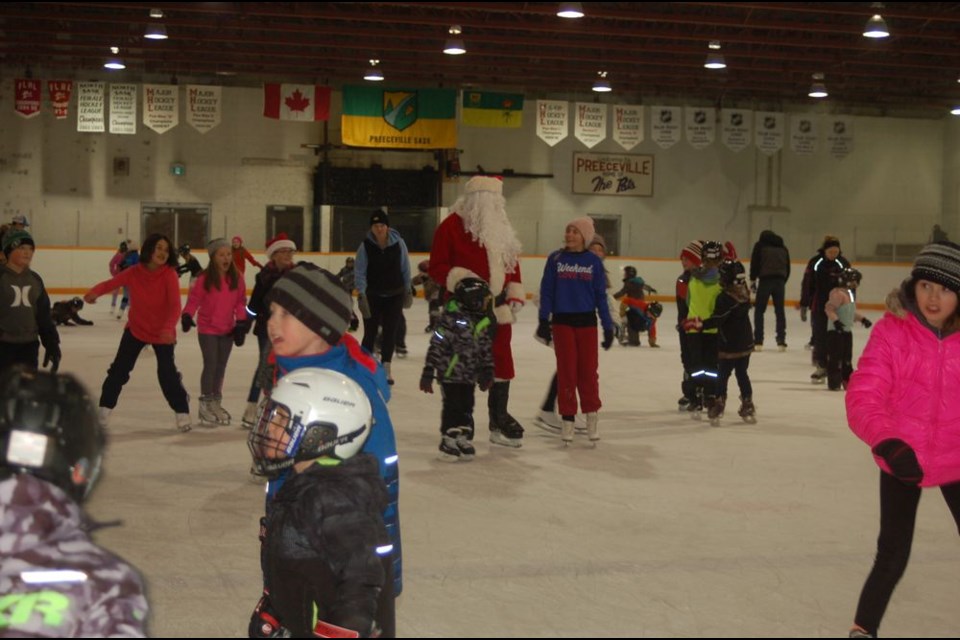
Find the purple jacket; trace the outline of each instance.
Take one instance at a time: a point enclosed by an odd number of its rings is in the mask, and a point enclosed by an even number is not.
[[[851,430],[872,448],[885,439],[901,439],[913,448],[924,474],[921,486],[937,486],[960,481],[960,396],[957,392],[957,382],[960,378],[960,332],[941,338],[909,311],[904,319],[888,313],[875,324],[846,392],[847,419]],[[882,470],[889,472],[889,468],[881,457],[873,456]]]

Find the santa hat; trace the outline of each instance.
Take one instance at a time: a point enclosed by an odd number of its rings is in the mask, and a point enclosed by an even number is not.
[[[596,234],[593,220],[589,216],[584,216],[575,219],[569,222],[567,226],[574,226],[580,233],[584,240],[584,249],[588,244]]]
[[[737,261],[737,253],[735,247],[731,241],[727,241],[724,243],[723,258],[726,260]]]
[[[696,266],[700,266],[702,262],[702,252],[703,242],[699,240],[694,240],[686,245],[680,253],[681,258],[685,258],[690,262]]]
[[[266,248],[266,255],[268,260],[272,259],[274,253],[283,249],[297,250],[296,244],[288,238],[287,233],[281,232],[267,243]]]
[[[473,176],[467,183],[465,187],[465,193],[469,194],[477,192],[491,192],[502,196],[502,187],[503,185],[501,177],[487,176]]]

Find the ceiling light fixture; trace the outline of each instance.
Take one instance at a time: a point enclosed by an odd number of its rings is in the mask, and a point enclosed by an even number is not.
[[[165,26],[161,23],[148,23],[143,37],[147,39],[156,40],[164,40],[168,39],[168,35]],[[149,12],[150,19],[162,19],[164,15],[162,10],[158,8],[152,8]]]
[[[452,25],[447,32],[454,37],[447,39],[443,52],[444,54],[451,55],[461,55],[466,53],[464,41],[458,37],[462,32],[462,29],[460,25]]]
[[[370,81],[379,82],[384,80],[384,76],[378,65],[380,64],[380,60],[376,59],[369,59],[370,67],[365,72],[364,77],[363,75],[364,80]]]
[[[612,90],[611,84],[607,78],[607,71],[598,71],[598,78],[591,89],[595,92],[602,93],[611,92]]]
[[[563,18],[574,19],[581,18],[584,16],[582,4],[581,2],[561,2],[556,15]]]
[[[723,69],[727,66],[723,55],[720,51],[721,47],[720,42],[716,40],[712,40],[708,45],[709,50],[704,65],[705,68],[710,69]]]
[[[809,98],[810,97],[819,99],[827,97],[829,95],[824,82],[825,77],[823,73],[813,73],[812,76],[813,82],[808,93]]]
[[[890,34],[888,27],[884,19],[879,13],[884,7],[883,2],[873,2],[872,7],[875,13],[868,20],[864,29],[863,36],[870,38],[887,38]]]
[[[124,70],[126,67],[123,61],[119,56],[119,47],[113,46],[109,48],[113,55],[107,59],[103,66],[108,69],[113,70]]]

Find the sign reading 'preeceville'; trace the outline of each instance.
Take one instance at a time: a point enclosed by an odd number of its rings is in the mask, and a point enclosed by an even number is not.
[[[587,195],[641,196],[648,197],[653,196],[654,155],[589,153],[577,153],[573,153],[573,193]]]

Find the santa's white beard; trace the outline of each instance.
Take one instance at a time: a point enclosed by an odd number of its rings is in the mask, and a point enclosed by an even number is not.
[[[475,192],[461,197],[453,204],[453,210],[463,219],[466,231],[484,247],[501,255],[505,272],[514,273],[521,250],[521,244],[507,216],[505,208],[505,200],[502,195],[490,192]]]

